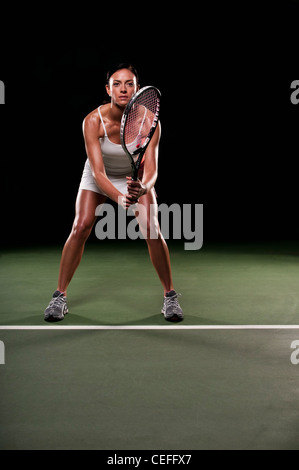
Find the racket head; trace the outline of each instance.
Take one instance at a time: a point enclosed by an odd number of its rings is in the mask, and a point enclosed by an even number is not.
[[[133,168],[134,162],[134,156],[140,153],[144,153],[155,131],[158,122],[160,107],[161,92],[155,87],[149,86],[144,87],[135,94],[127,105],[122,117],[120,135],[121,144],[124,150],[130,159]]]

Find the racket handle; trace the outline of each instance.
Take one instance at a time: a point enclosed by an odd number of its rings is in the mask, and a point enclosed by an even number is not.
[[[138,177],[138,174],[141,162],[143,158],[145,151],[145,149],[142,149],[139,154],[138,158],[133,167],[132,178],[133,181],[137,181]]]

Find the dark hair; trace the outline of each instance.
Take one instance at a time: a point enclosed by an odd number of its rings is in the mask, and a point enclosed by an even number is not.
[[[132,64],[128,63],[121,63],[114,67],[113,67],[108,71],[106,79],[106,84],[109,84],[109,81],[112,75],[117,71],[123,69],[127,69],[131,71],[136,77],[137,85],[139,84],[139,77],[138,73],[136,69]]]

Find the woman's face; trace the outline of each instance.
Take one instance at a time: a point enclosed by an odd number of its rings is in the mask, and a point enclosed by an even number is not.
[[[120,107],[125,107],[128,103],[132,96],[136,93],[138,88],[137,84],[136,77],[129,69],[120,69],[113,74],[110,78],[109,83],[106,87],[107,92],[111,98],[111,103],[119,106]]]

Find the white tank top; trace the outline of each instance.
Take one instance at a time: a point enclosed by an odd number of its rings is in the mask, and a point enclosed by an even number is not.
[[[116,176],[131,176],[132,169],[128,157],[123,149],[121,144],[116,144],[110,141],[103,120],[100,109],[101,105],[98,109],[99,116],[101,120],[103,127],[105,135],[103,138],[99,138],[100,143],[101,147],[104,164],[107,175]],[[136,155],[136,160],[138,157]]]

